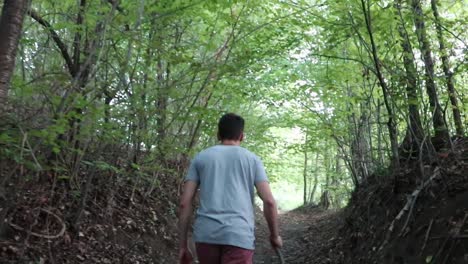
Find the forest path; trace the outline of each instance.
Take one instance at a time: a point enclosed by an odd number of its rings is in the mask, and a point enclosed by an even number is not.
[[[338,231],[341,221],[341,212],[321,210],[316,208],[309,209],[295,210],[280,215],[280,231],[283,241],[283,246],[282,250],[285,262],[289,264],[296,263],[320,264],[325,263],[334,263],[328,256],[335,254],[337,252],[332,252],[338,235]],[[257,212],[256,223],[256,249],[254,257],[254,264],[279,264],[280,260],[272,249],[269,242],[269,233],[267,224],[261,212]]]

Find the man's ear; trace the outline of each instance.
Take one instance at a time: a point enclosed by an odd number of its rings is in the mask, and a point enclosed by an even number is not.
[[[244,139],[244,133],[242,132],[240,136],[239,140],[241,143]]]

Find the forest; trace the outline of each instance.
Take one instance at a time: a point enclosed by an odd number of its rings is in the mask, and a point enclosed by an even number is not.
[[[263,160],[280,212],[280,225],[285,243],[283,252],[286,263],[455,263],[468,263],[468,32],[468,4],[463,0],[145,0],[2,0],[0,23],[0,263],[176,263],[178,197],[191,158],[202,149],[217,144],[217,122],[224,113],[235,112],[246,120],[244,147],[258,155]],[[257,215],[257,249],[254,263],[281,263],[265,239],[266,225]]]

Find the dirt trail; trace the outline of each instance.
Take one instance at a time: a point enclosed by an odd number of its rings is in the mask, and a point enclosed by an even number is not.
[[[312,264],[335,263],[340,254],[334,250],[338,235],[337,234],[340,222],[341,212],[320,210],[316,208],[306,209],[291,211],[280,215],[280,229],[284,244],[282,251],[285,259],[285,262],[289,264],[294,263],[308,263]],[[267,225],[261,213],[257,213],[256,241],[256,250],[254,260],[254,264],[275,264],[280,262],[271,247],[268,239],[269,233]]]

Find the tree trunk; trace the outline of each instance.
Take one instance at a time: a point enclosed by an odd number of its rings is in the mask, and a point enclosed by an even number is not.
[[[21,36],[23,23],[28,4],[28,0],[5,0],[4,3],[0,20],[0,114],[4,113],[2,109],[5,106],[7,99],[8,90],[12,74],[13,74],[18,44]]]
[[[404,25],[404,21],[401,12],[401,0],[398,0],[394,3],[398,13],[400,22],[398,27],[398,31],[401,38],[401,45],[403,52],[403,62],[405,70],[405,77],[406,93],[409,117],[409,125],[402,148],[411,152],[415,150],[419,150],[419,146],[422,142],[424,138],[424,132],[422,128],[422,124],[419,109],[420,104],[417,92],[418,87],[417,80],[417,70],[416,70],[412,48],[407,32]]]
[[[317,151],[315,159],[314,174],[314,184],[310,192],[309,197],[309,203],[313,203],[313,200],[317,189],[318,183],[318,175],[319,171],[318,168],[319,152]]]
[[[305,135],[304,154],[304,162],[303,179],[304,183],[303,196],[303,204],[306,205],[307,203],[307,193],[308,195],[307,188],[307,179],[308,155],[307,151],[308,137],[308,131],[306,131]]]
[[[330,173],[328,165],[328,154],[327,154],[322,158],[324,158],[324,162],[326,174],[326,178],[325,185],[323,188],[323,191],[320,198],[319,205],[321,207],[325,209],[328,209],[330,205],[329,189],[330,183]]]
[[[377,142],[378,158],[378,162],[379,166],[384,166],[385,161],[384,160],[384,154],[382,140],[383,133],[382,135],[381,115],[381,104],[380,99],[377,99],[376,114],[375,112],[377,123]]]
[[[160,160],[164,163],[165,157],[166,148],[165,144],[166,134],[167,105],[168,101],[168,88],[164,80],[165,79],[164,74],[163,64],[160,57],[157,63],[157,77],[159,89],[158,90],[158,95],[156,103],[156,109],[157,113],[156,117],[157,127],[157,146]]]
[[[433,125],[435,134],[435,137],[433,143],[437,148],[443,146],[450,141],[448,131],[438,97],[436,84],[434,78],[434,66],[430,44],[427,37],[424,19],[424,16],[421,5],[420,0],[411,0],[412,9],[414,17],[414,21],[416,33],[425,67],[425,80],[426,88],[429,99],[431,109]]]
[[[452,107],[454,121],[457,135],[461,136],[464,134],[464,130],[462,122],[461,115],[458,105],[455,89],[452,76],[454,76],[449,67],[449,61],[448,54],[447,50],[445,46],[445,40],[442,31],[442,27],[440,22],[440,18],[437,7],[437,0],[431,0],[431,5],[433,13],[435,19],[435,23],[439,45],[439,50],[442,62],[442,66],[446,81],[449,96]]]
[[[322,194],[320,198],[319,206],[324,209],[329,209],[330,205],[330,200],[329,191],[327,190],[325,190]]]

